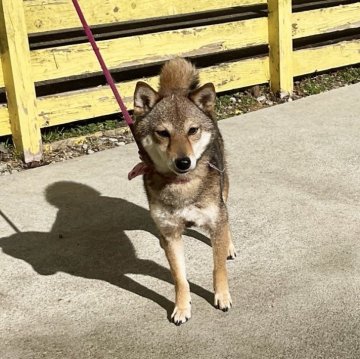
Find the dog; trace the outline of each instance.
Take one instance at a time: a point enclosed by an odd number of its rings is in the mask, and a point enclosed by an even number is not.
[[[226,263],[227,258],[235,259],[236,254],[230,231],[226,204],[229,188],[229,183],[224,153],[223,140],[214,116],[216,93],[213,83],[208,83],[200,87],[198,72],[190,62],[182,58],[175,58],[165,63],[160,71],[159,91],[140,81],[136,85],[134,96],[135,134],[151,163],[143,175],[143,180],[151,215],[160,233],[160,243],[166,254],[175,285],[175,307],[171,317],[173,322],[178,326],[191,318],[191,303],[190,290],[186,275],[182,234],[185,229],[193,225],[205,229],[210,235],[214,259],[213,280],[215,294],[214,301],[215,307],[227,312],[233,304],[229,291]]]

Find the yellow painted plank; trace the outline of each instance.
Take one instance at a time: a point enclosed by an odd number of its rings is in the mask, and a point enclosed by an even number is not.
[[[84,91],[79,91],[53,96],[39,98],[38,103],[40,126],[43,127],[56,125],[94,117],[117,113],[119,112],[118,106],[108,86],[104,86]],[[269,78],[268,67],[268,57],[264,57],[240,61],[202,69],[200,72],[200,78],[202,83],[209,82],[214,82],[217,91],[225,91],[267,82]],[[132,109],[133,93],[137,80],[122,83],[119,87],[121,93],[128,107]],[[142,79],[157,89],[158,80],[157,76],[152,78]]]
[[[103,0],[100,4],[98,0],[81,0],[79,2],[90,25],[97,25],[130,21],[161,17],[220,9],[266,3],[266,0],[224,0],[220,1],[216,0],[155,0]],[[24,4],[26,13],[27,25],[29,33],[35,33],[53,31],[80,27],[80,23],[74,10],[73,5],[71,0],[24,0]]]
[[[2,66],[0,66],[0,88],[3,88],[4,86],[4,80]],[[0,62],[1,64],[1,60],[0,58]]]
[[[346,41],[336,44],[313,48],[306,49],[295,51],[293,55],[294,71],[294,76],[298,76],[316,72],[360,63],[360,40]]]
[[[312,10],[293,14],[292,19],[292,34],[295,39],[308,36],[347,29],[351,28],[360,27],[360,2],[356,3],[320,9]]]
[[[35,87],[31,77],[30,52],[26,30],[25,19],[22,0],[0,0],[0,34],[1,50],[2,54],[1,59],[5,86],[7,94],[8,108],[13,139],[17,150],[22,153],[25,162],[37,161],[41,159],[41,138],[40,129],[38,125],[37,117]]]
[[[202,55],[248,47],[267,43],[267,18],[259,18],[250,20],[233,22],[222,24],[149,34],[133,37],[128,37],[105,41],[99,41],[98,45],[107,64],[110,69],[126,67],[130,65],[145,64],[150,64],[154,62],[164,61],[175,56],[189,57],[195,55]],[[91,47],[88,43],[33,51],[32,58],[33,74],[35,81],[41,81],[57,79],[80,75],[88,74],[101,71],[100,67]]]
[[[293,87],[292,60],[292,41],[291,24],[292,2],[291,0],[269,0],[268,3],[269,19],[268,23],[269,37],[269,50],[270,82],[271,89],[275,93],[292,93]]]
[[[0,105],[0,136],[9,135],[11,134],[11,130],[9,114],[7,107],[8,106],[2,105]]]
[[[251,86],[257,84],[265,83],[269,81],[269,57],[262,57],[260,58],[252,58],[236,62],[226,63],[216,66],[209,67],[200,71],[200,79],[201,83],[212,82],[215,86],[217,92],[221,92]]]

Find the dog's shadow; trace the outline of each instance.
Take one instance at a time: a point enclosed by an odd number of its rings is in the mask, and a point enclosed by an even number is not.
[[[30,264],[36,272],[42,275],[50,275],[60,271],[79,277],[102,280],[154,301],[166,310],[169,320],[174,303],[151,289],[135,281],[125,274],[140,274],[154,277],[173,284],[170,272],[167,268],[161,266],[150,260],[137,259],[135,249],[124,231],[139,230],[147,231],[157,237],[158,233],[147,210],[123,199],[106,197],[101,196],[100,193],[88,186],[72,182],[57,182],[48,187],[46,191],[46,197],[47,201],[58,208],[57,216],[50,232],[32,232],[18,233],[6,238],[0,239],[0,246],[4,253],[23,260]],[[197,285],[190,283],[191,291],[211,303],[213,294]],[[195,231],[188,231],[188,234],[209,245],[208,238]]]

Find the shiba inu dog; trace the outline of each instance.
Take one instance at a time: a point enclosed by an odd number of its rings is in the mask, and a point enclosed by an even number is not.
[[[186,276],[183,245],[181,236],[185,228],[193,225],[203,228],[210,234],[213,250],[214,262],[213,279],[215,295],[215,307],[227,312],[233,304],[229,293],[226,260],[236,256],[230,233],[226,203],[229,185],[225,159],[223,141],[214,117],[214,109],[216,96],[214,85],[209,83],[199,87],[198,73],[194,66],[185,59],[177,58],[166,62],[160,73],[160,84],[158,92],[142,81],[137,83],[134,96],[135,132],[151,162],[143,177],[151,215],[160,232],[160,242],[166,254],[175,284],[176,299],[172,319],[178,326],[191,318],[191,302],[189,286]]]

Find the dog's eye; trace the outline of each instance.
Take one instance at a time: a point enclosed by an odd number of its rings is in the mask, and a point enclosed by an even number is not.
[[[193,127],[191,127],[188,132],[188,135],[193,135],[197,133],[199,128]]]
[[[159,135],[159,136],[164,138],[168,138],[170,137],[170,133],[166,130],[162,130],[160,131],[156,131],[157,135]]]

